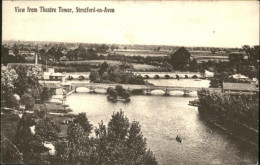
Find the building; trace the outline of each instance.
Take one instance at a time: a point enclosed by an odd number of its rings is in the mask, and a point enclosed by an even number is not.
[[[255,84],[245,83],[235,83],[223,82],[223,87],[222,91],[223,93],[234,94],[255,94],[257,93],[257,89]]]
[[[50,80],[63,81],[63,79],[64,75],[61,73],[53,73],[49,76]]]
[[[248,80],[249,78],[243,75],[239,74],[235,74],[228,77],[238,80]]]
[[[207,70],[205,70],[204,78],[205,77],[210,78],[214,77],[214,72],[211,72]]]
[[[44,72],[43,75],[43,79],[45,80],[60,81],[65,81],[65,75],[61,73],[55,73],[55,72],[54,68],[48,68],[48,72]]]

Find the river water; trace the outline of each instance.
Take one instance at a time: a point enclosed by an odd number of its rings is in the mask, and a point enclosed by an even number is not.
[[[189,87],[193,87],[208,88],[209,86],[210,81],[209,80],[199,79],[178,79],[180,80],[174,79],[147,79],[147,81],[155,85],[156,86],[166,86]]]
[[[72,113],[86,112],[87,115],[91,123],[96,127],[101,120],[107,125],[113,113],[122,109],[129,119],[131,121],[139,121],[141,125],[143,134],[147,141],[147,148],[150,148],[154,153],[159,164],[165,164],[169,165],[174,164],[188,164],[186,165],[201,164],[252,164],[257,162],[257,154],[250,146],[214,127],[209,125],[200,116],[196,107],[188,106],[188,102],[195,99],[192,97],[181,97],[173,96],[169,97],[157,96],[131,96],[131,102],[127,103],[120,102],[114,103],[107,101],[105,94],[74,93],[67,97],[67,103],[73,111]],[[183,139],[182,143],[177,142],[174,138],[178,135]]]

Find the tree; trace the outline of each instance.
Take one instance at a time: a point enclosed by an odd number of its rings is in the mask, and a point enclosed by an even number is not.
[[[56,48],[52,46],[47,52],[48,56],[53,59],[57,59],[56,56],[57,53]]]
[[[196,59],[193,59],[190,63],[189,69],[191,72],[195,72],[198,71],[198,65]]]
[[[111,51],[115,51],[114,50],[116,47],[117,46],[111,45],[110,47]]]
[[[108,124],[108,129],[107,134],[109,139],[113,141],[120,140],[122,140],[126,138],[127,133],[129,125],[130,125],[129,120],[128,118],[124,116],[124,113],[121,109],[120,112],[114,113],[113,112],[112,118]]]
[[[241,47],[243,48],[243,50],[247,53],[249,62],[256,66],[257,64],[257,60],[259,60],[259,50],[260,46],[258,45],[255,46],[251,48],[249,47],[251,46],[245,45]]]
[[[107,90],[107,94],[115,98],[117,98],[118,94],[116,90],[111,87],[110,86]]]
[[[113,113],[112,117],[108,124],[108,127],[105,126],[102,121],[95,130],[96,137],[89,137],[92,127],[87,118],[85,113],[79,114],[68,126],[67,131],[67,135],[66,139],[56,141],[55,146],[56,151],[56,155],[52,159],[51,164],[102,164],[106,165],[115,164],[144,164],[150,165],[157,164],[155,157],[151,151],[146,149],[146,141],[141,132],[141,127],[139,123],[135,121],[130,123],[128,118],[124,115],[123,111],[119,110],[121,112]],[[48,138],[50,136],[43,135],[42,133],[38,135],[42,137]],[[48,132],[47,128],[41,129]]]
[[[46,54],[46,50],[44,49],[40,49],[39,54],[42,60],[43,59],[44,55],[47,60]]]
[[[31,94],[25,93],[24,93],[21,98],[21,104],[25,105],[26,110],[27,109],[29,109],[33,108],[35,101],[35,100],[32,96]]]
[[[68,142],[64,139],[60,139],[62,140],[58,140],[55,144],[56,155],[53,158],[51,163],[54,164],[67,164],[69,161],[69,153]]]
[[[125,90],[123,88],[121,85],[116,85],[116,90],[119,96],[121,96]]]
[[[15,70],[14,69],[10,69],[2,65],[1,68],[1,100],[4,101],[10,101],[10,104],[12,104],[15,99],[14,97],[13,99],[13,95],[14,87],[15,89],[14,83],[18,77],[18,76]]]
[[[35,129],[35,134],[39,141],[40,140],[41,142],[50,141],[56,141],[58,139],[58,135],[60,132],[61,131],[57,124],[47,115],[48,116],[45,116],[36,124]]]
[[[1,97],[2,101],[4,101],[4,105],[0,105],[3,106],[5,106],[11,108],[18,109],[19,107],[19,100],[17,100],[17,99],[14,95],[13,93],[6,93],[2,98]]]
[[[215,54],[217,50],[216,48],[211,48],[213,49],[210,49],[212,54]]]
[[[229,54],[229,60],[232,65],[237,64],[239,65],[240,64],[243,62],[244,56],[243,54],[234,53],[230,53],[232,54]]]
[[[75,117],[74,122],[75,123],[79,123],[80,125],[84,130],[84,132],[88,134],[88,136],[91,132],[91,131],[93,128],[92,124],[90,124],[86,115],[86,113],[80,113]]]
[[[22,96],[25,92],[29,92],[30,89],[32,93],[32,95],[36,94],[33,92],[39,92],[40,88],[39,80],[43,78],[42,70],[40,67],[40,66],[27,67],[23,65],[19,64],[21,65],[16,65],[9,68],[10,69],[14,69],[16,72],[18,76],[16,80],[14,82],[15,90],[14,88],[14,93],[16,93],[20,96]]]
[[[41,101],[44,102],[48,101],[51,97],[50,89],[47,87],[43,87],[40,94]]]
[[[93,164],[149,164],[154,165],[152,164],[157,164],[156,160],[153,154],[150,150],[146,151],[146,141],[141,132],[141,127],[138,122],[134,122],[130,123],[128,119],[121,110],[118,112],[113,114],[111,120],[109,121],[107,130],[103,122],[100,123],[98,128],[94,129],[97,137],[96,142],[97,150],[95,150],[96,154],[96,162]]]
[[[124,90],[122,94],[122,97],[126,99],[130,97],[131,97],[131,95],[129,91],[125,90]]]
[[[187,64],[189,64],[190,60],[190,56],[191,56],[189,51],[186,48],[182,47],[180,48],[175,52],[172,54],[171,55],[170,63],[171,63],[174,69],[184,69]]]
[[[107,51],[109,48],[107,45],[103,44],[102,45],[97,47],[97,52],[102,53],[108,52]]]
[[[92,150],[91,146],[90,145],[90,141],[88,135],[89,134],[86,134],[83,128],[77,123],[78,124],[71,123],[73,124],[70,124],[67,130],[68,149],[69,153],[68,151],[68,163],[73,164],[90,164],[90,158]]]
[[[20,55],[19,54],[19,48],[15,43],[13,47],[13,52],[15,55],[16,56]]]
[[[90,80],[93,82],[99,82],[100,80],[100,76],[98,72],[96,71],[91,71],[90,75],[89,76]]]
[[[16,62],[16,57],[12,55],[9,55],[9,49],[3,46],[1,46],[1,60],[2,64],[7,65],[7,64],[12,62]]]
[[[24,162],[27,164],[43,164],[40,154],[41,153],[46,151],[46,149],[41,142],[36,139],[36,138],[32,133],[30,127],[36,124],[35,121],[35,117],[34,119],[33,114],[28,114],[24,113],[22,117],[17,126],[17,131],[15,136],[14,143],[23,155]]]
[[[107,70],[108,67],[109,69],[109,66],[106,61],[105,62],[101,64],[100,69],[98,71],[99,74],[102,78],[103,73]]]

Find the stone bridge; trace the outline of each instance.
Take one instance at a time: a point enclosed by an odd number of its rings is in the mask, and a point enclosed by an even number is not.
[[[102,89],[106,90],[109,87],[113,87],[114,89],[117,85],[121,85],[124,89],[131,91],[138,89],[143,90],[147,95],[151,94],[151,92],[156,90],[163,91],[164,93],[164,95],[171,95],[169,94],[173,91],[179,91],[183,92],[184,97],[185,96],[189,95],[190,92],[197,91],[204,88],[194,87],[183,87],[163,86],[159,86],[143,85],[139,85],[121,84],[113,84],[89,83],[71,83],[70,88],[70,90],[74,90],[75,92],[77,91],[76,89],[80,87],[88,88],[90,91],[91,92],[95,92],[96,89]],[[205,89],[221,91],[221,89],[215,88],[207,88]]]
[[[177,75],[180,78],[200,78],[202,77],[200,73],[198,72],[132,72],[137,75],[141,75],[144,79],[168,79],[177,78]],[[66,79],[72,79],[76,80],[81,78],[82,79],[89,80],[89,78],[90,72],[76,72],[72,73],[64,73]]]

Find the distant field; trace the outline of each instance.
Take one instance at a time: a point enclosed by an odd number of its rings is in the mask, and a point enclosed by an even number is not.
[[[100,65],[104,62],[106,61],[109,65],[117,65],[121,63],[120,61],[112,60],[85,60],[81,61],[64,61],[60,63],[67,64],[77,64],[82,65],[86,64],[95,65]],[[143,64],[131,63],[129,63],[133,65],[134,69],[155,69],[160,67],[157,66]]]
[[[110,60],[82,60],[78,61],[63,61],[59,63],[66,64],[77,64],[82,65],[87,64],[96,65],[100,65],[104,62],[106,61],[107,63],[111,65],[115,65],[120,64],[120,61]]]
[[[124,51],[125,50],[120,50],[112,52],[110,53],[113,53],[126,56],[144,56],[142,57],[151,56],[161,56],[163,57],[168,55],[174,52],[172,51],[163,51],[145,50],[138,50],[130,49],[132,50],[128,50]],[[190,52],[192,57],[202,57],[200,58],[208,57],[219,58],[228,57],[228,53],[226,53],[222,51],[217,52],[214,54],[210,51],[188,51]]]
[[[112,53],[113,53],[126,56],[145,56],[143,57],[148,56],[166,56],[171,52],[166,51],[162,51],[146,50],[136,50],[132,49],[130,50],[125,50],[127,51],[122,50],[111,52]]]

